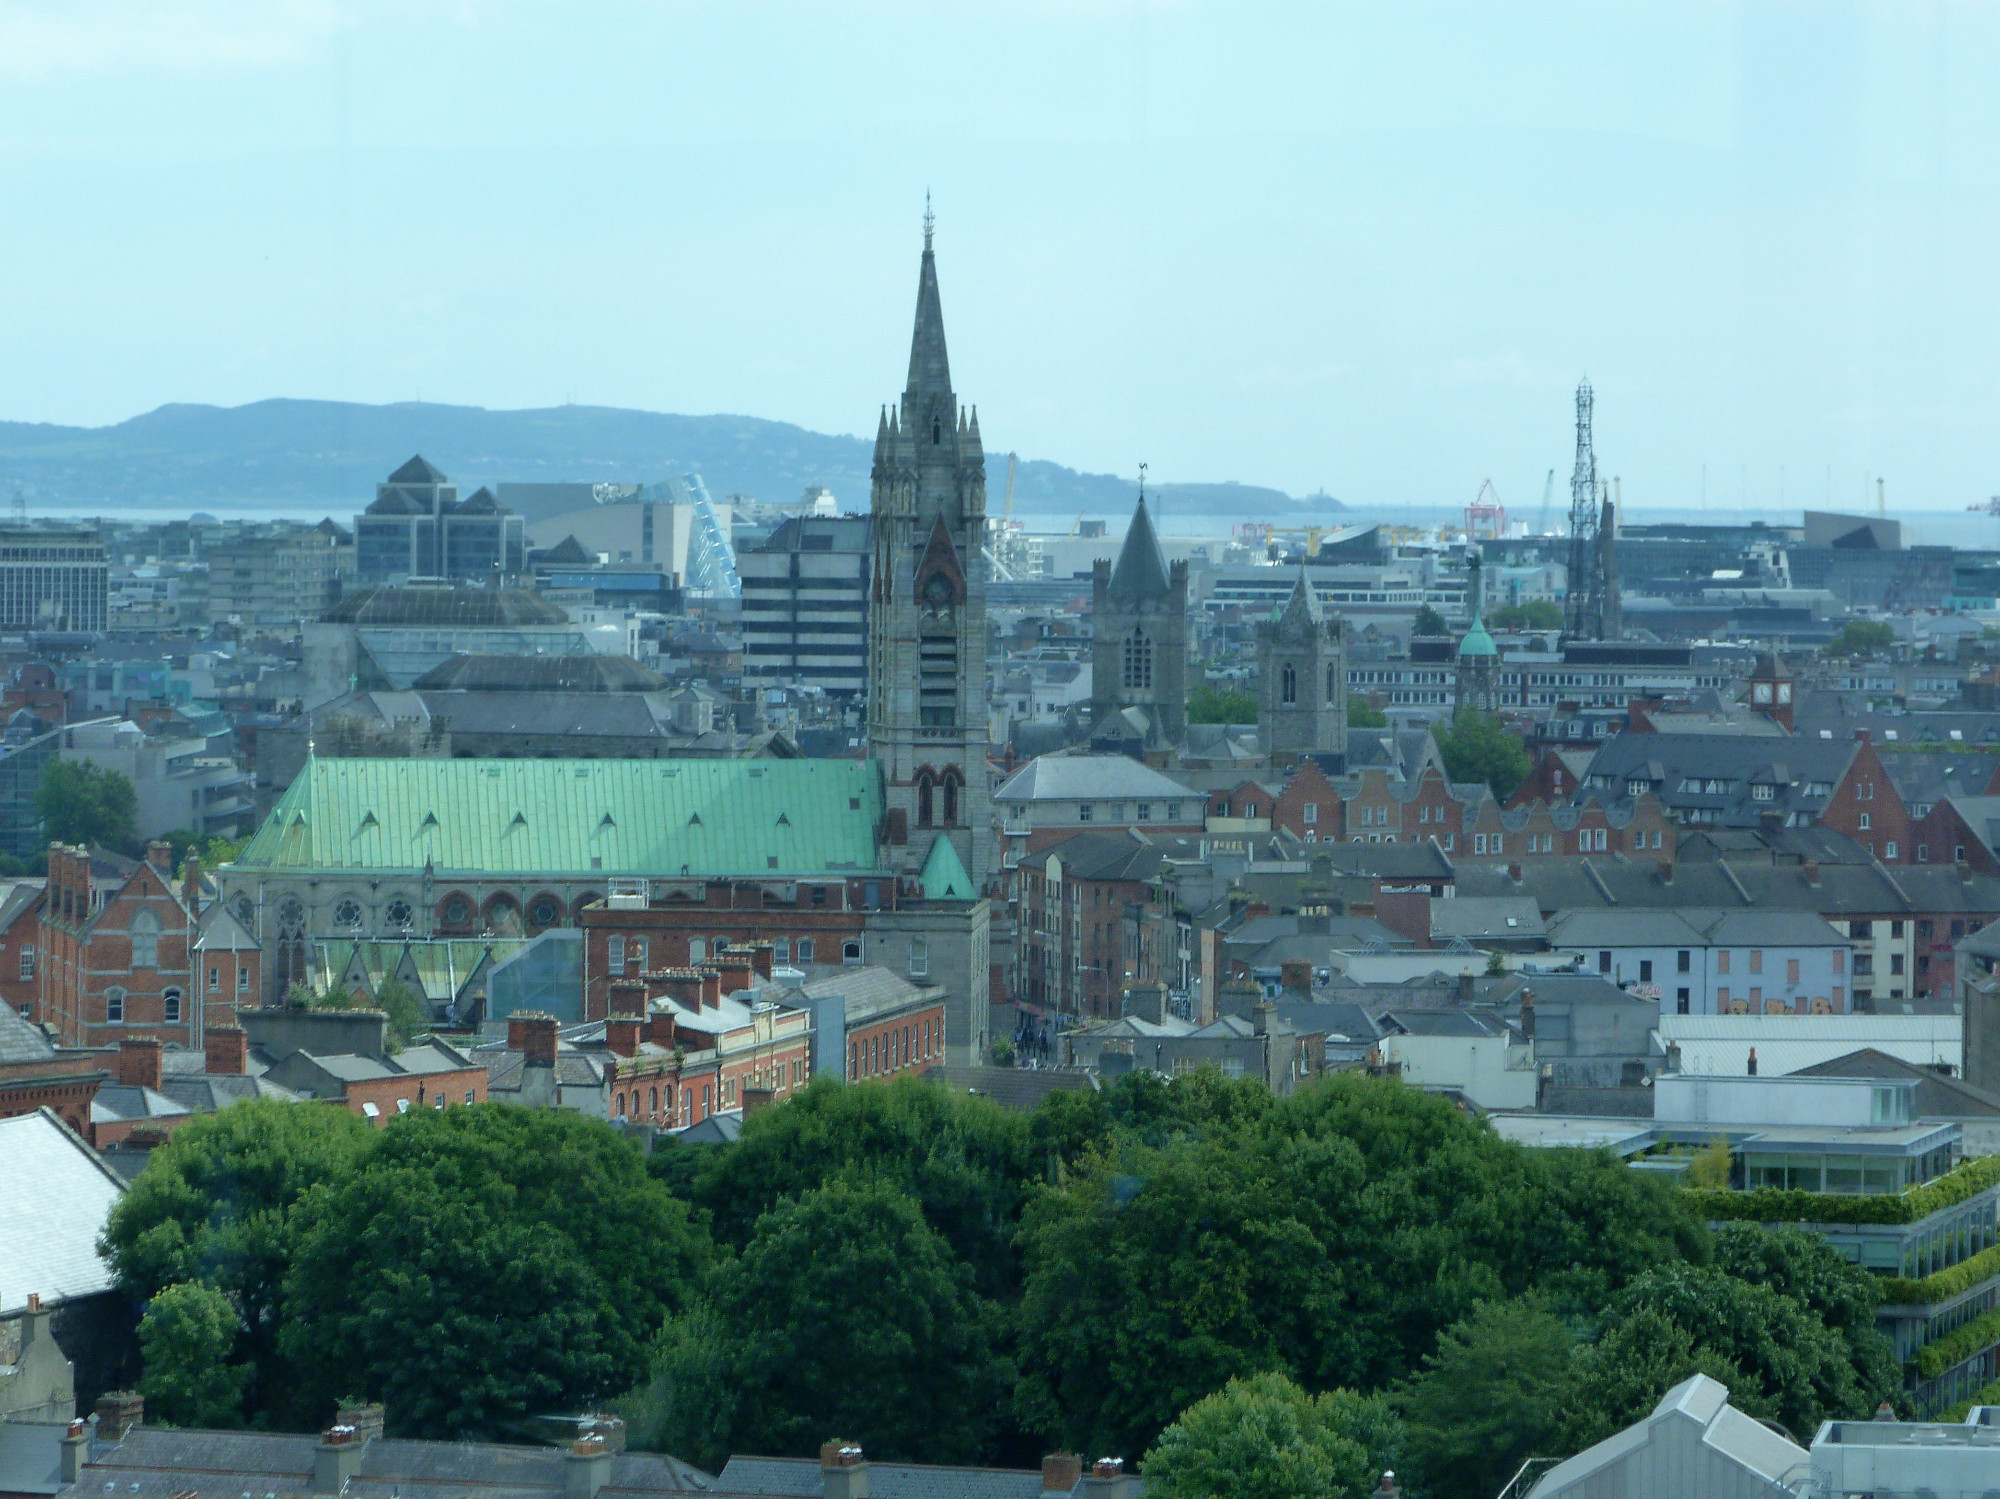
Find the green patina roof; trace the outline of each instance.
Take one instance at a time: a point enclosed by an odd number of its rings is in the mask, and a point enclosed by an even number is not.
[[[1475,615],[1470,628],[1459,644],[1458,656],[1497,656],[1497,648],[1493,639],[1486,629],[1481,618]]]
[[[848,760],[470,760],[313,758],[305,766],[234,864],[238,872],[298,870],[416,871],[428,866],[445,873],[630,875],[797,876],[876,868],[875,830],[881,815],[879,783],[873,762]]]
[[[920,881],[926,899],[973,899],[976,894],[973,882],[948,836],[940,834],[936,837],[920,877]]]

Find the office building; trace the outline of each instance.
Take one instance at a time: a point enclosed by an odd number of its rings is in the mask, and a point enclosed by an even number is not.
[[[759,550],[742,552],[736,561],[743,589],[741,625],[746,679],[765,684],[816,687],[832,695],[851,697],[863,691],[867,675],[868,589],[873,542],[870,518],[795,517],[784,521]]]
[[[362,583],[390,583],[415,578],[444,578],[492,584],[521,574],[525,566],[525,535],[522,519],[501,505],[489,490],[483,488],[461,502],[457,490],[435,466],[416,455],[377,487],[377,497],[355,523],[356,573]]]
[[[15,527],[0,530],[0,630],[81,633],[102,633],[107,628],[109,562],[98,532],[87,529],[32,529]]]

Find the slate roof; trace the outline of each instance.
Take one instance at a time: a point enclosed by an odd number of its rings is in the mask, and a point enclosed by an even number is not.
[[[308,762],[235,862],[235,870],[433,870],[441,879],[472,871],[491,878],[509,874],[670,875],[694,869],[710,876],[798,877],[875,869],[881,784],[872,763],[846,760],[395,760],[319,758]]]
[[[1521,881],[1514,881],[1505,867],[1473,864],[1458,868],[1456,884],[1459,897],[1529,894],[1536,899],[1545,913],[1586,909],[1716,910],[1734,907],[1764,911],[1812,911],[1831,918],[1915,914],[1932,909],[1925,901],[1950,900],[1953,908],[2000,911],[2000,878],[1974,874],[1966,884],[1949,868],[1861,866],[1823,866],[1812,872],[1797,864],[1774,865],[1717,861],[1673,865],[1673,880],[1667,882],[1656,860],[1631,861],[1617,854],[1602,857],[1537,860],[1523,864]],[[1341,844],[1340,849],[1377,846]]]
[[[21,1016],[11,1004],[0,1002],[0,1064],[30,1064],[54,1060],[58,1049],[44,1032]]]
[[[141,1425],[115,1444],[94,1443],[79,1494],[115,1485],[119,1494],[166,1495],[187,1490],[192,1474],[208,1478],[211,1492],[310,1493],[317,1435],[178,1429]],[[375,1439],[366,1444],[356,1478],[342,1491],[349,1496],[388,1495],[394,1486],[450,1493],[564,1494],[567,1455],[561,1447]],[[714,1485],[709,1476],[667,1455],[627,1452],[613,1457],[607,1490],[642,1493],[699,1492]]]
[[[1033,1471],[870,1462],[867,1467],[870,1499],[1039,1499],[1043,1492],[1041,1472]],[[715,1487],[720,1492],[778,1496],[820,1496],[825,1489],[819,1460],[734,1456],[717,1476]],[[1131,1493],[1143,1492],[1142,1481],[1133,1478]]]
[[[2000,1118],[2000,1096],[1958,1078],[1943,1075],[1930,1067],[1920,1066],[1874,1048],[1862,1048],[1845,1055],[1797,1069],[1798,1075],[1849,1078],[1915,1079],[1917,1085],[1913,1111],[1918,1119]]]
[[[1379,1018],[1385,1031],[1415,1036],[1485,1038],[1510,1036],[1510,1028],[1504,1020],[1488,1017],[1469,1010],[1410,1010],[1386,1012]]]
[[[1622,797],[1634,779],[1649,782],[1664,807],[1674,811],[1701,811],[1723,825],[1755,826],[1772,813],[1782,820],[1794,813],[1819,814],[1855,756],[1856,741],[1799,736],[1780,739],[1728,735],[1639,733],[1624,732],[1605,742],[1593,758],[1583,783],[1596,791]],[[1756,800],[1751,788],[1759,782],[1776,788],[1770,800]],[[1712,780],[1725,784],[1715,793],[1700,788]],[[1816,784],[1827,786],[1827,793],[1812,793],[1807,789]]]
[[[394,484],[437,484],[447,482],[447,476],[417,453],[391,473],[387,482]]]
[[[0,1254],[0,1316],[22,1309],[29,1293],[39,1294],[47,1305],[107,1291],[113,1283],[110,1270],[95,1249],[112,1208],[125,1189],[122,1181],[51,1111],[45,1108],[0,1121]]]
[[[876,964],[841,971],[804,983],[800,990],[810,1001],[838,996],[845,1000],[844,1011],[849,1026],[864,1023],[874,1016],[901,1009],[919,1000],[928,999],[934,1002],[943,997],[941,986],[916,984],[891,970]]]
[[[1845,1013],[1828,1015],[1661,1016],[1658,1028],[1658,1047],[1679,1046],[1683,1072],[1711,1076],[1744,1076],[1749,1048],[1756,1048],[1761,1075],[1783,1075],[1870,1047],[1920,1066],[1962,1063],[1961,1019],[1954,1015],[1890,1015]]]
[[[667,688],[666,680],[653,669],[630,657],[594,653],[569,656],[539,656],[460,654],[452,656],[416,679],[412,686],[419,690],[606,693],[659,691]]]
[[[1545,924],[1539,907],[1531,897],[1463,897],[1450,900],[1432,902],[1430,910],[1432,938],[1463,938],[1470,941],[1485,939],[1524,939],[1545,936]]]
[[[1561,913],[1549,926],[1549,942],[1557,948],[1666,947],[1831,947],[1848,945],[1849,939],[1813,911],[1753,910],[1654,909],[1621,907],[1615,910],[1589,909]]]
[[[186,1118],[191,1112],[188,1106],[166,1093],[139,1086],[112,1083],[101,1086],[91,1101],[91,1117],[93,1125],[141,1120]]]
[[[1142,493],[1139,499],[1108,583],[1108,596],[1122,603],[1141,603],[1165,598],[1170,588],[1167,566]]]
[[[561,608],[527,590],[462,587],[401,587],[379,586],[360,589],[342,599],[321,617],[327,622],[351,624],[362,627],[513,627],[535,625],[569,626],[569,617]]]
[[[1052,754],[1039,757],[1010,776],[994,793],[995,800],[1022,801],[1057,800],[1199,800],[1198,792],[1124,755],[1086,755]]]

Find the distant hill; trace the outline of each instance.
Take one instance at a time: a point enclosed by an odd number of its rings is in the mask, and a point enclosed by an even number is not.
[[[375,484],[414,453],[423,453],[463,487],[504,482],[649,482],[699,471],[716,497],[738,492],[782,503],[812,484],[827,484],[848,509],[866,506],[873,441],[811,432],[790,424],[734,415],[687,416],[588,406],[508,411],[428,403],[378,405],[302,400],[270,400],[232,408],[177,403],[102,429],[0,422],[0,498],[18,482],[31,503],[66,509],[135,506],[222,510],[232,506],[297,507],[301,513],[350,513],[373,497]],[[1043,460],[1025,460],[1016,481],[1016,511],[1024,514],[1118,513],[1131,505],[1134,485],[1121,477],[1083,473]],[[1161,485],[1167,513],[1272,516],[1297,511],[1303,504],[1276,490],[1231,484]],[[989,452],[989,507],[998,513],[1005,483],[1005,454]],[[1320,499],[1310,507],[1321,514],[1339,506]]]

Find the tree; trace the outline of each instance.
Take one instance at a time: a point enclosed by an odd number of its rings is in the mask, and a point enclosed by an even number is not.
[[[1192,689],[1187,699],[1187,722],[1193,724],[1254,724],[1258,719],[1258,701],[1251,693],[1234,688],[1203,685]]]
[[[1881,1283],[1874,1274],[1840,1255],[1817,1235],[1798,1228],[1770,1230],[1748,1223],[1731,1223],[1716,1231],[1716,1266],[1739,1279],[1771,1289],[1800,1303],[1815,1319],[1842,1339],[1859,1397],[1829,1388],[1825,1393],[1829,1399],[1859,1399],[1865,1404],[1893,1397],[1902,1384],[1892,1345],[1877,1329],[1875,1310],[1881,1299]]]
[[[1348,726],[1355,728],[1383,728],[1388,726],[1387,713],[1366,698],[1351,695],[1348,701]]]
[[[1844,623],[1839,633],[1823,650],[1823,654],[1833,657],[1866,656],[1888,651],[1896,644],[1897,637],[1893,626],[1883,621],[1851,620]]]
[[[197,1280],[225,1296],[238,1320],[236,1363],[248,1370],[243,1393],[245,1415],[255,1415],[284,1393],[287,1375],[277,1347],[284,1314],[283,1283],[291,1263],[293,1223],[302,1201],[314,1189],[346,1178],[376,1138],[365,1122],[342,1109],[249,1101],[188,1121],[154,1152],[146,1167],[111,1212],[100,1247],[124,1292],[137,1302],[150,1303],[172,1285]]]
[[[244,1395],[254,1371],[250,1365],[235,1363],[240,1325],[235,1308],[222,1291],[198,1282],[180,1282],[163,1289],[149,1304],[138,1329],[144,1371],[142,1385],[148,1419],[167,1425],[225,1428],[242,1424]]]
[[[1521,741],[1508,732],[1496,716],[1469,707],[1459,712],[1445,731],[1434,736],[1449,775],[1453,782],[1485,782],[1497,798],[1503,800],[1527,777],[1531,765]]]
[[[1526,1458],[1555,1451],[1570,1373],[1572,1337],[1538,1298],[1485,1303],[1441,1335],[1436,1351],[1424,1359],[1424,1370],[1406,1385],[1399,1399],[1414,1469],[1426,1487],[1440,1494],[1485,1494],[1498,1492]]]
[[[707,1260],[706,1243],[686,1208],[649,1177],[637,1151],[608,1125],[565,1111],[486,1105],[412,1111],[391,1121],[348,1179],[312,1195],[300,1213],[285,1299],[284,1348],[301,1372],[288,1420],[311,1422],[349,1391],[383,1400],[397,1432],[433,1438],[492,1434],[539,1410],[582,1408],[635,1386],[645,1375],[649,1347],[668,1314],[686,1307]]]
[[[36,809],[48,841],[126,851],[136,847],[136,795],[131,781],[122,774],[84,761],[54,760],[44,768],[35,796]]]
[[[1450,633],[1449,624],[1441,613],[1431,606],[1427,604],[1420,606],[1413,617],[1411,633],[1415,636],[1444,636]]]
[[[1559,606],[1548,600],[1532,600],[1520,605],[1504,605],[1487,610],[1484,617],[1491,627],[1504,630],[1545,631],[1559,630],[1562,625],[1562,612]]]
[[[1733,1405],[1757,1419],[1771,1419],[1776,1412],[1759,1385],[1726,1356],[1697,1342],[1691,1333],[1660,1311],[1641,1308],[1617,1322],[1596,1344],[1578,1348],[1562,1415],[1559,1451],[1579,1451],[1648,1416],[1666,1391],[1698,1372],[1716,1379],[1729,1388]]]
[[[806,1456],[835,1434],[858,1440],[869,1452],[905,1461],[961,1463],[988,1459],[1003,1411],[1006,1373],[990,1338],[995,1312],[975,1292],[971,1269],[957,1261],[911,1197],[885,1184],[838,1182],[782,1201],[761,1217],[743,1255],[717,1267],[708,1310],[684,1317],[663,1337],[656,1371],[660,1445],[715,1463],[733,1450]]]
[[[411,1044],[420,1036],[429,1033],[432,1027],[429,1005],[424,996],[409,984],[398,978],[390,978],[377,989],[374,1005],[388,1016],[393,1043],[399,1046]]]
[[[1385,1400],[1338,1389],[1313,1397],[1281,1373],[1267,1372],[1229,1384],[1186,1409],[1162,1434],[1142,1463],[1148,1494],[1170,1499],[1366,1499],[1381,1472],[1396,1467],[1399,1438],[1396,1418]]]
[[[738,1143],[704,1161],[690,1200],[709,1211],[717,1239],[736,1247],[746,1246],[762,1218],[783,1200],[841,1180],[863,1180],[895,1186],[918,1204],[926,1222],[975,1273],[982,1296],[1011,1297],[1019,1283],[1018,1254],[1013,1241],[1028,1180],[1041,1173],[1024,1116],[1008,1112],[986,1098],[960,1094],[914,1079],[852,1085],[822,1076],[780,1108],[762,1110],[745,1123]]]

